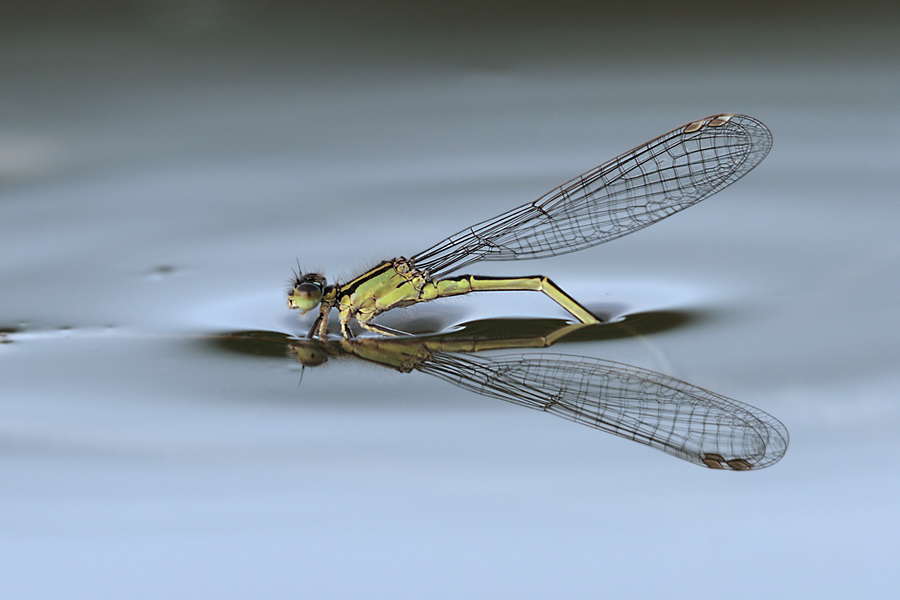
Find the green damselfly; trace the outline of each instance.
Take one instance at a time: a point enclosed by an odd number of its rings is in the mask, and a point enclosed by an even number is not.
[[[582,250],[635,232],[705,199],[745,175],[764,159],[773,144],[770,132],[761,122],[745,115],[719,114],[689,123],[632,150],[577,177],[535,201],[465,229],[410,258],[400,257],[385,261],[347,283],[328,285],[321,273],[296,273],[288,293],[288,307],[306,312],[319,306],[319,313],[307,336],[326,337],[330,309],[338,309],[343,338],[353,337],[349,326],[353,319],[364,329],[391,336],[404,334],[371,321],[385,311],[435,299],[481,291],[542,291],[582,323],[589,324],[601,321],[544,275],[508,278],[467,275],[448,277],[452,272],[481,261],[502,261],[542,258]]]

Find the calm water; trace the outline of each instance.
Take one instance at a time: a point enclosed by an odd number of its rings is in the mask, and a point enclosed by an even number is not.
[[[900,250],[895,238],[900,85],[879,30],[849,29],[859,42],[819,55],[828,38],[768,29],[736,38],[733,55],[685,45],[680,56],[644,50],[633,55],[558,28],[538,40],[527,33],[476,31],[459,44],[451,28],[433,38],[401,28],[369,38],[327,23],[310,37],[258,17],[254,25],[182,31],[167,21],[36,26],[0,37],[0,186],[0,329],[7,332],[0,353],[0,579],[12,598],[219,597],[594,597],[600,588],[616,596],[890,598],[900,536],[896,460],[900,457],[896,325]],[[786,423],[792,444],[781,463],[757,473],[716,473],[570,422],[471,394],[422,374],[401,374],[348,361],[305,370],[270,345],[230,352],[205,337],[229,331],[305,332],[310,322],[285,309],[284,285],[296,264],[343,279],[384,258],[415,253],[463,227],[535,198],[581,172],[690,120],[723,111],[753,114],[772,129],[776,145],[762,166],[727,191],[652,228],[593,250],[550,260],[478,266],[485,275],[547,274],[592,310],[615,315],[663,314],[668,320],[640,335],[556,345],[553,351],[613,360],[660,371],[759,407]],[[456,299],[386,315],[385,325],[433,330],[497,316],[566,318],[559,307],[535,294],[496,294]]]

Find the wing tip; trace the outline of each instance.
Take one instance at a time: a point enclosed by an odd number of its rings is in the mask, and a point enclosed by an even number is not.
[[[703,455],[702,461],[704,465],[712,469],[716,469],[720,470],[727,469],[739,471],[749,470],[756,468],[752,463],[745,459],[739,458],[731,459],[727,459],[723,456],[719,454],[708,453]]]
[[[724,112],[723,114],[714,115],[687,124],[683,129],[683,133],[693,133],[705,127],[719,127],[724,125],[737,115]]]

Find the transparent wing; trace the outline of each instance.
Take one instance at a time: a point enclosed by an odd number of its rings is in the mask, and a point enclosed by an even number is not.
[[[428,270],[435,278],[482,260],[514,260],[540,258],[577,251],[618,238],[653,224],[702,200],[729,185],[750,171],[765,158],[772,145],[771,134],[762,123],[748,116],[722,114],[690,123],[620,156],[572,180],[535,201],[461,231],[411,258],[418,269]]]
[[[785,453],[790,440],[785,426],[764,411],[656,372],[593,358],[552,354],[516,354],[486,357],[445,353],[437,353],[415,368],[477,393],[543,411],[656,448],[679,458],[710,468],[740,470],[759,469],[775,464]]]

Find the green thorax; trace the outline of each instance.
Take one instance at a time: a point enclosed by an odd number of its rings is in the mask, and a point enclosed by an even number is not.
[[[409,261],[401,257],[382,263],[339,288],[337,301],[339,310],[365,320],[393,308],[402,307],[433,298],[429,291],[431,280],[426,274],[416,270]]]

